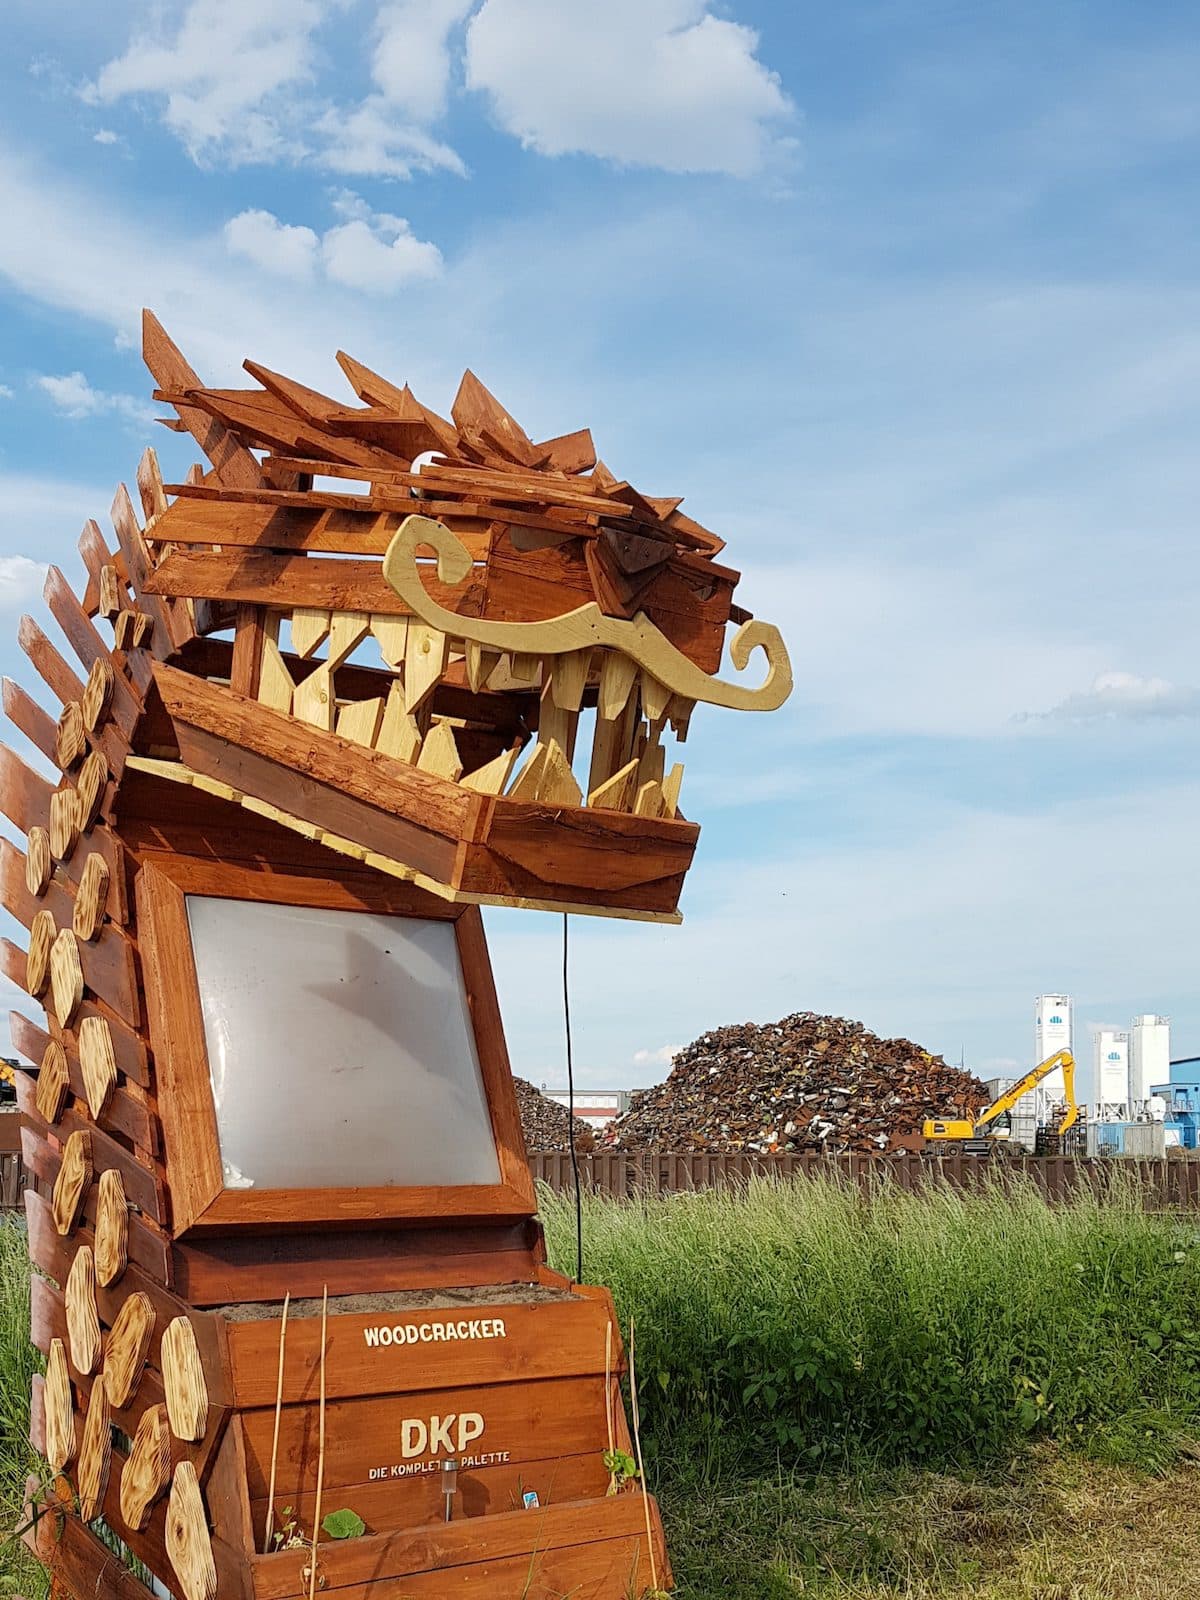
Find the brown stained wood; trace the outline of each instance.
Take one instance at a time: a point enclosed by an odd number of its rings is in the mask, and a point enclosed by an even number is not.
[[[171,1439],[165,1403],[147,1407],[139,1420],[129,1455],[121,1472],[120,1489],[120,1506],[122,1519],[128,1528],[139,1531],[147,1525],[153,1505],[166,1491],[171,1479],[172,1453]]]
[[[327,557],[246,552],[234,563],[224,554],[180,548],[166,558],[147,581],[147,595],[254,603],[269,597],[272,604],[284,609],[311,608],[408,617],[411,610],[384,579],[380,561],[351,558],[340,560]],[[482,588],[474,584],[454,589],[426,579],[430,594],[463,616],[478,616],[482,605]]]
[[[47,1045],[41,1060],[36,1091],[36,1101],[38,1112],[48,1124],[56,1123],[63,1110],[69,1088],[69,1077],[66,1054],[62,1044],[52,1039]],[[14,1038],[14,1048],[21,1048]]]
[[[69,1600],[73,1596],[93,1600],[153,1600],[152,1593],[77,1516],[64,1515],[60,1506],[38,1518],[25,1538],[37,1559],[49,1570],[52,1594],[59,1600]],[[102,1575],[103,1585],[97,1590],[97,1578]]]
[[[45,824],[52,808],[53,787],[5,746],[0,745],[0,809],[22,833],[28,835],[34,827]],[[89,848],[102,854],[109,868],[111,882],[109,915],[119,922],[125,921],[126,909],[122,846],[116,836],[106,828],[95,827],[89,837]],[[78,884],[86,858],[73,860],[55,854],[55,840],[51,835],[51,853],[60,864],[59,878]],[[73,791],[65,789],[57,791],[69,796]]]
[[[60,1121],[62,1133],[68,1140],[77,1132],[87,1134],[93,1170],[98,1173],[111,1168],[121,1173],[126,1194],[142,1215],[155,1222],[163,1222],[166,1214],[163,1186],[153,1165],[133,1153],[117,1140],[93,1124],[81,1108],[70,1105],[62,1114]],[[31,1119],[31,1133],[44,1138],[49,1130],[37,1126],[32,1087],[18,1084],[20,1103]],[[58,1158],[51,1155],[56,1176]]]
[[[53,914],[49,909],[42,909],[34,915],[30,928],[30,939],[24,981],[26,987],[31,996],[39,999],[45,992],[50,982],[51,970],[51,955],[58,932]]]
[[[38,1081],[39,1089],[46,1070],[45,1063],[52,1044],[63,1056],[69,1091],[80,1101],[86,1101],[87,1095],[78,1050],[78,1035],[67,1033],[55,1038],[20,1013],[12,1012],[8,1016],[13,1049],[32,1063],[43,1062]],[[160,1136],[156,1118],[145,1096],[123,1084],[119,1079],[118,1086],[110,1096],[103,1115],[104,1124],[132,1144],[144,1159],[160,1152]],[[114,1025],[105,1018],[105,1022],[112,1037]],[[39,1114],[48,1122],[55,1119],[46,1117],[39,1104]]]
[[[79,1221],[86,1193],[92,1182],[93,1170],[90,1133],[84,1130],[77,1130],[68,1137],[63,1150],[59,1172],[54,1184],[51,1205],[55,1226],[59,1234],[65,1236],[73,1230]]]
[[[77,1440],[73,1397],[65,1347],[62,1339],[55,1338],[51,1343],[48,1354],[43,1394],[44,1420],[47,1458],[54,1472],[62,1472],[75,1457]]]
[[[128,1253],[131,1272],[136,1265],[146,1284],[168,1285],[173,1282],[173,1265],[169,1243],[161,1232],[134,1216],[129,1219]],[[69,1260],[54,1256],[56,1244],[62,1245],[53,1221],[53,1206],[32,1189],[27,1189],[25,1195],[27,1217],[30,1221],[30,1255],[39,1265],[63,1282],[69,1269]],[[22,1128],[22,1157],[30,1171],[47,1187],[53,1186],[61,1165],[59,1158],[29,1127]],[[99,1185],[95,1185],[84,1199],[82,1222],[78,1230],[77,1242],[92,1242],[98,1206]],[[36,1253],[34,1247],[33,1220],[40,1228]],[[57,1262],[54,1268],[46,1262]]]
[[[197,406],[185,404],[176,407],[179,417],[211,463],[217,481],[232,488],[256,488],[263,483],[261,469],[250,451],[226,428]],[[146,365],[161,388],[185,391],[202,387],[199,377],[167,334],[156,317],[148,310],[143,312],[142,331],[142,353]]]
[[[77,1250],[64,1290],[71,1364],[79,1374],[89,1375],[94,1372],[101,1356],[101,1332],[96,1299],[96,1274],[92,1248],[83,1243]]]
[[[169,1419],[174,1436],[188,1442],[199,1442],[204,1436],[208,1418],[209,1398],[207,1385],[194,1330],[188,1317],[180,1317],[173,1320],[163,1332],[160,1361]]]
[[[107,763],[103,754],[95,749],[85,759],[80,770],[77,787],[79,810],[79,824],[81,832],[88,833],[96,822],[109,775]]]
[[[39,674],[61,703],[81,700],[85,685],[50,641],[34,619],[23,615],[18,626],[18,642]]]
[[[119,612],[113,622],[114,640],[115,648],[120,652],[127,652],[132,646],[133,625],[135,620],[135,613],[130,607],[123,607]]]
[[[61,711],[56,729],[55,746],[55,761],[62,771],[67,771],[81,761],[88,749],[87,736],[81,703],[76,701],[68,701]]]
[[[118,1410],[125,1409],[137,1390],[145,1367],[155,1326],[155,1312],[149,1296],[141,1291],[134,1291],[121,1305],[105,1343],[103,1373],[113,1407]]]
[[[57,861],[64,862],[70,859],[78,842],[81,830],[82,814],[79,795],[73,786],[68,786],[54,792],[50,799],[50,814],[49,835],[52,854]]]
[[[2,691],[4,710],[9,719],[51,763],[55,763],[56,725],[52,717],[17,684],[12,679],[4,678]]]
[[[99,1515],[108,1486],[112,1444],[109,1403],[105,1390],[105,1380],[102,1373],[92,1382],[80,1447],[77,1474],[77,1489],[81,1521],[90,1522]]]
[[[148,522],[163,515],[168,507],[161,471],[156,451],[149,446],[140,458],[136,473],[136,480],[144,514]]]
[[[92,664],[81,702],[84,725],[87,730],[94,732],[101,727],[110,710],[116,683],[116,672],[111,659],[98,655]]]
[[[99,1123],[105,1114],[117,1084],[117,1071],[111,1030],[104,1018],[93,1016],[82,1019],[78,1032],[78,1053],[88,1106],[94,1120]]]
[[[44,895],[53,871],[49,834],[46,828],[38,826],[32,829],[27,840],[26,871],[26,885],[32,895],[38,898]]]
[[[80,880],[74,906],[72,926],[78,938],[86,942],[95,941],[103,928],[110,878],[109,869],[102,855],[93,851],[88,854]]]
[[[58,568],[51,566],[48,571],[43,593],[47,604],[83,667],[89,673],[96,660],[111,660],[109,649],[92,621],[87,615],[66,578]],[[115,727],[127,742],[131,735],[141,709],[140,695],[125,676],[114,671],[114,677],[110,710]],[[82,703],[83,691],[74,700]]]
[[[156,656],[164,656],[186,644],[194,635],[190,612],[184,607],[160,598],[148,590],[155,568],[150,551],[126,486],[119,484],[110,512],[135,598],[132,619],[122,632],[120,625],[125,612],[120,613],[115,634],[119,647],[124,647],[126,667],[141,682],[146,679],[150,663],[138,659],[137,652],[142,645],[150,647]]]
[[[107,1169],[99,1174],[94,1256],[98,1283],[107,1288],[120,1280],[128,1265],[129,1207],[120,1173],[114,1169]]]
[[[202,1496],[193,1464],[185,1461],[176,1465],[167,1510],[166,1545],[184,1600],[215,1600],[217,1589],[217,1575]]]
[[[79,1016],[102,1015],[109,1021],[113,1034],[115,1055],[119,1071],[139,1085],[146,1086],[150,1082],[147,1052],[139,1037],[102,1003],[93,1004],[86,997],[79,1011]],[[27,961],[26,953],[6,938],[0,938],[0,971],[19,987],[24,987]]]
[[[55,1017],[62,1028],[70,1028],[83,997],[84,978],[77,939],[72,928],[62,928],[58,933],[50,953],[51,997]]]

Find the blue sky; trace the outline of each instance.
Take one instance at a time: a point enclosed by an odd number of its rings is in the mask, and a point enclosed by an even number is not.
[[[698,712],[687,748],[683,808],[704,825],[680,929],[576,922],[573,1005],[581,1080],[634,1084],[660,1074],[662,1053],[713,1025],[805,1009],[851,1014],[881,1033],[905,1033],[986,1073],[1030,1060],[1034,994],[1061,987],[1076,994],[1081,1024],[1125,1024],[1136,1010],[1171,1015],[1176,1055],[1200,1052],[1195,946],[1200,770],[1198,191],[1200,20],[1187,7],[930,1],[821,8],[754,0],[198,0],[8,1],[0,104],[0,633],[10,642],[50,560],[78,575],[74,545],[84,515],[101,517],[149,438],[180,473],[192,452],[150,422],[149,383],[135,351],[139,308],[152,305],[209,381],[231,383],[248,355],[340,395],[339,346],[402,381],[443,412],[469,363],[538,438],[589,424],[608,463],[651,493],[685,494],[691,513],[726,536],[746,605],[784,627],[797,675],[793,701],[773,717]],[[562,1077],[556,924],[533,914],[489,917],[515,1068],[538,1082]],[[30,681],[14,643],[0,643],[0,668]]]

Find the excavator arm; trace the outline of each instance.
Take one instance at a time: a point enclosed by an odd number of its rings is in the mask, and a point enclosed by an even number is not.
[[[925,1122],[923,1131],[927,1140],[938,1141],[987,1138],[990,1134],[993,1124],[1016,1105],[1019,1100],[1060,1066],[1063,1070],[1067,1111],[1057,1131],[1060,1135],[1073,1126],[1079,1116],[1079,1108],[1075,1098],[1075,1061],[1071,1051],[1063,1049],[1057,1052],[1035,1066],[980,1113],[973,1121],[965,1120],[935,1119]]]

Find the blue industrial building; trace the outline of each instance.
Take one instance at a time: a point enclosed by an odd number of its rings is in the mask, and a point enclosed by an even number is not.
[[[1200,1149],[1200,1056],[1170,1061],[1170,1082],[1151,1086],[1152,1094],[1163,1098],[1166,1103],[1165,1124],[1169,1143],[1191,1150]]]

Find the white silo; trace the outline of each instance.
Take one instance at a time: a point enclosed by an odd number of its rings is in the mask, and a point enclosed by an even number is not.
[[[1042,994],[1037,997],[1035,1011],[1035,1062],[1040,1062],[1061,1050],[1073,1050],[1073,1012],[1071,996],[1061,994]],[[1059,1068],[1045,1079],[1039,1092],[1039,1099],[1047,1104],[1061,1100],[1066,1090],[1062,1072]]]
[[[1150,1013],[1133,1018],[1129,1064],[1129,1087],[1130,1111],[1134,1114],[1144,1109],[1150,1097],[1152,1086],[1170,1082],[1170,1026],[1168,1018]]]
[[[1103,1028],[1094,1035],[1094,1052],[1092,1098],[1094,1102],[1093,1119],[1109,1121],[1124,1120],[1128,1115],[1130,1034],[1125,1031]]]

